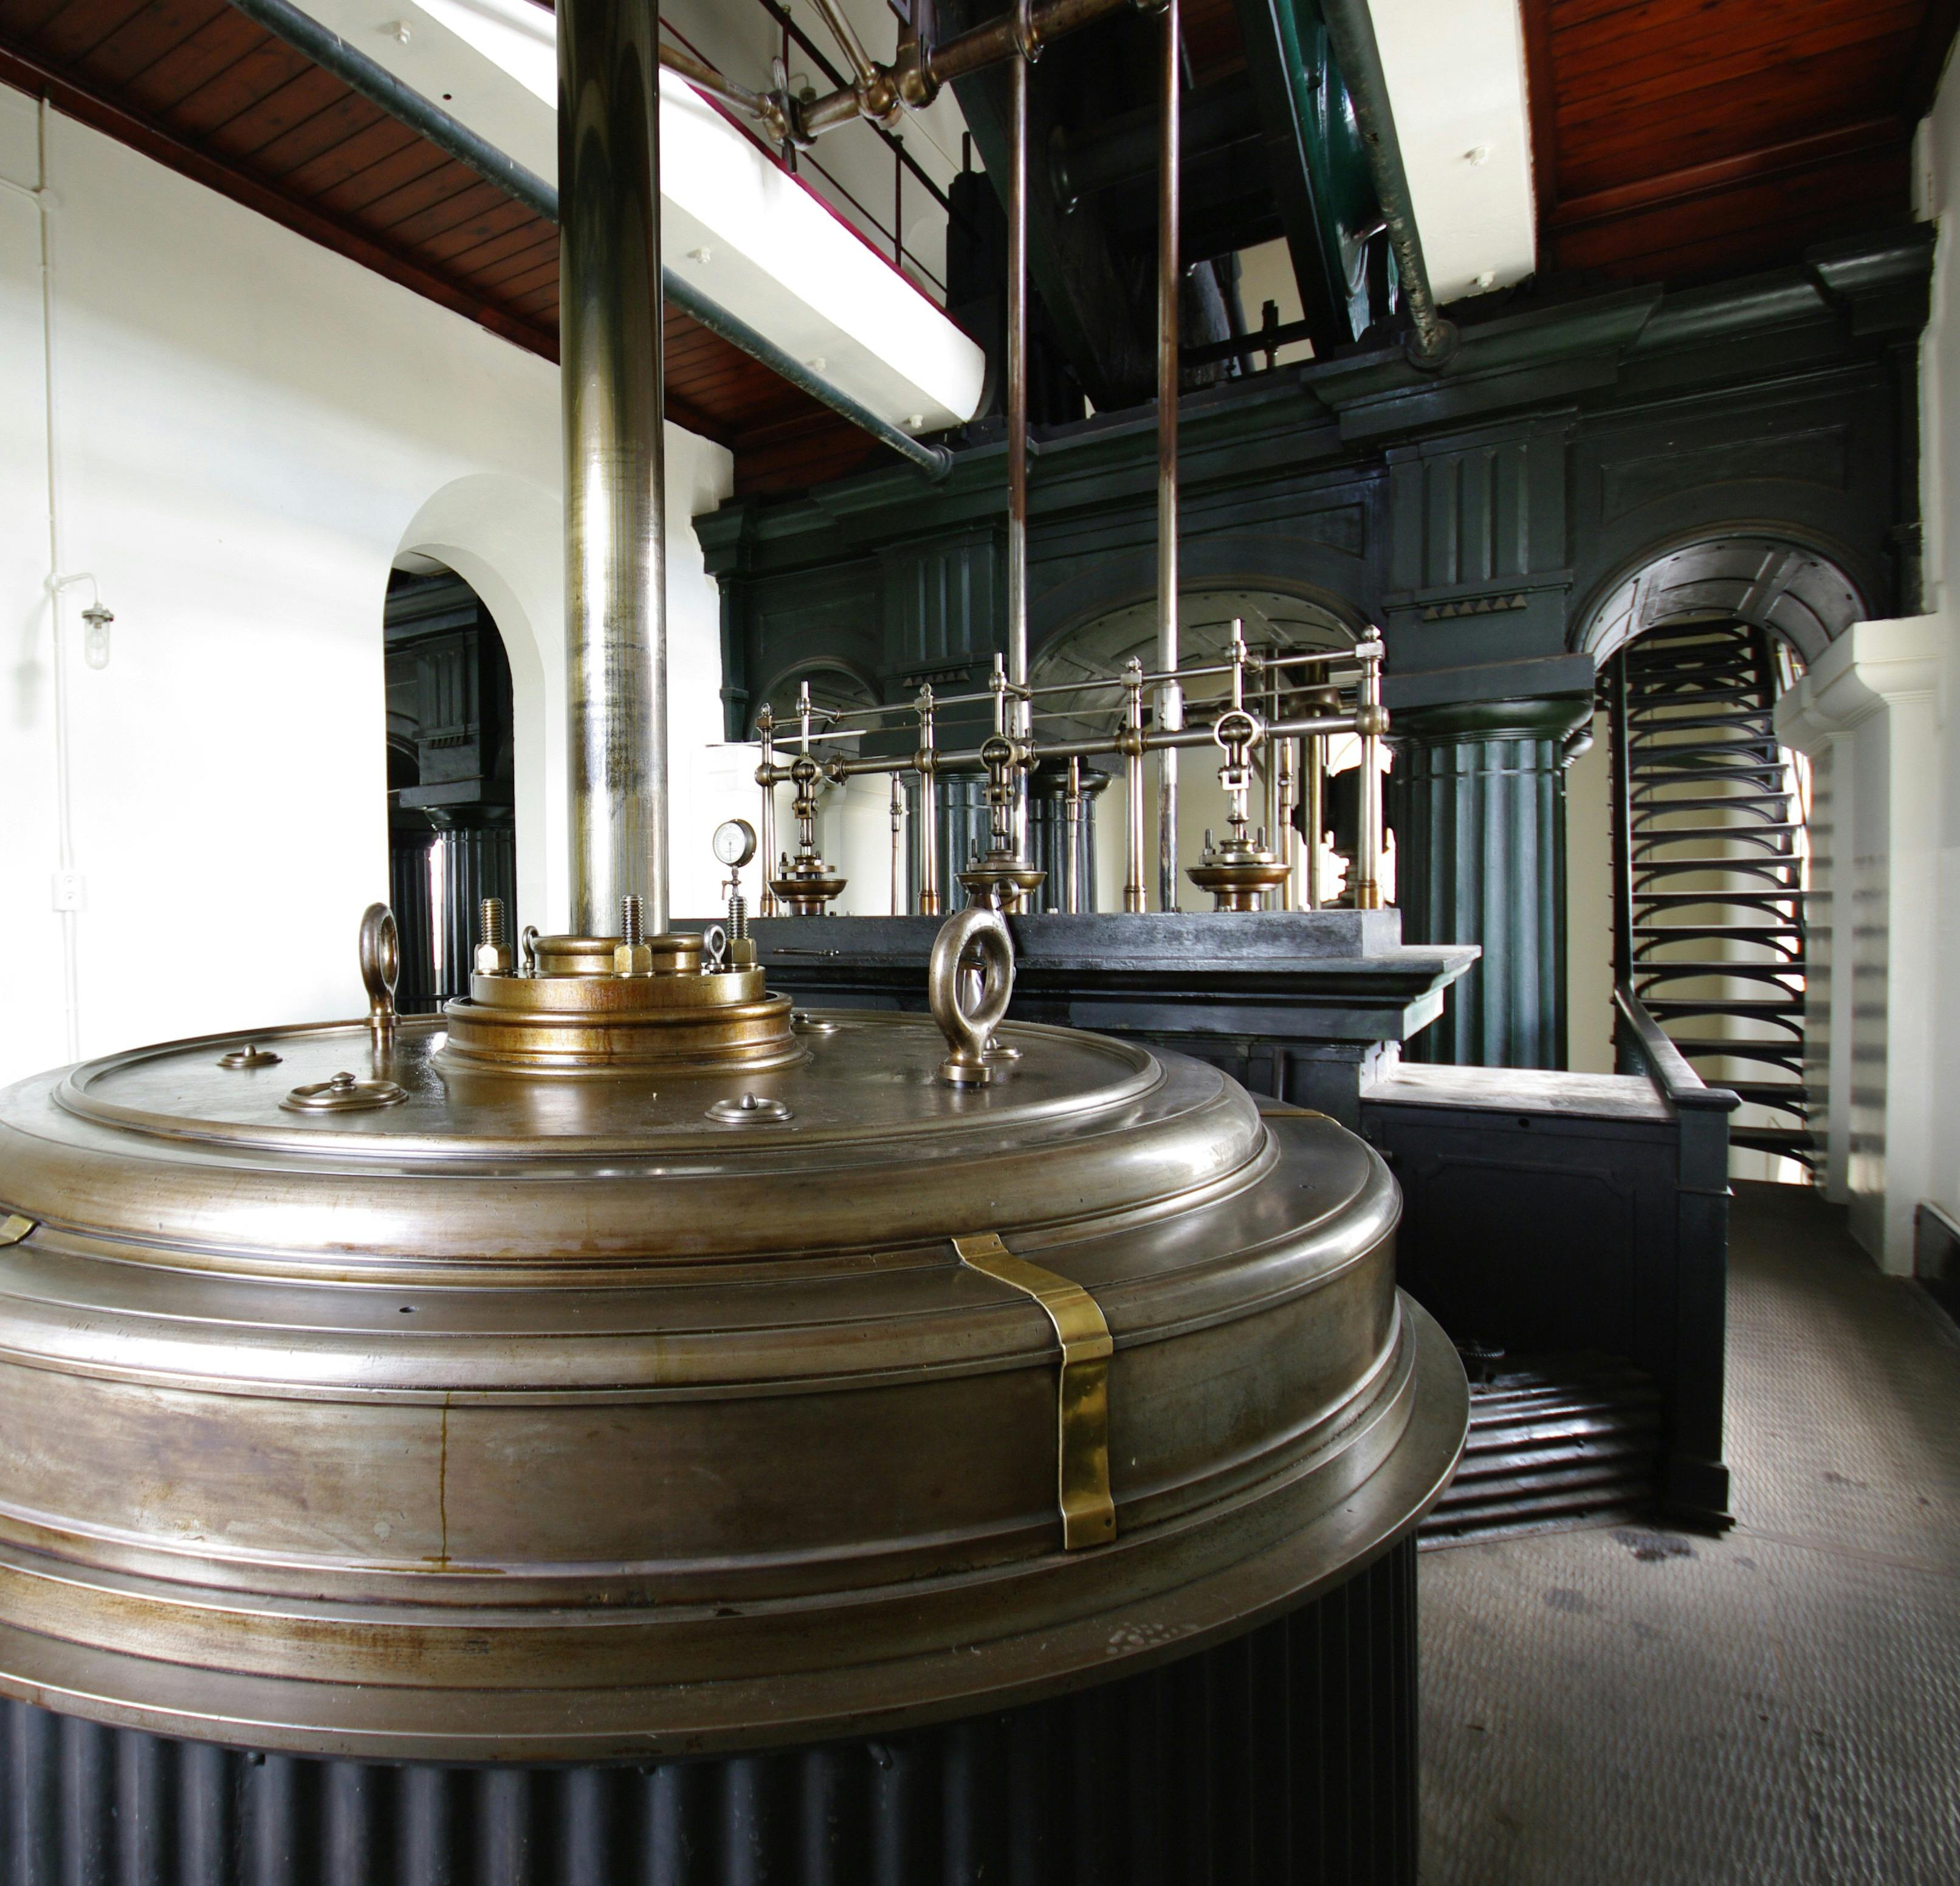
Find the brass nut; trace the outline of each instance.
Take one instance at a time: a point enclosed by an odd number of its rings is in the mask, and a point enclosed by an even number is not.
[[[622,943],[616,946],[613,954],[614,974],[621,976],[651,976],[654,972],[653,954],[651,946],[644,943],[632,944]]]
[[[507,975],[511,972],[513,964],[512,952],[507,945],[485,943],[478,946],[475,953],[474,964],[476,973],[481,975]]]
[[[729,968],[736,969],[756,967],[757,962],[757,947],[754,938],[742,937],[730,940],[727,945]]]

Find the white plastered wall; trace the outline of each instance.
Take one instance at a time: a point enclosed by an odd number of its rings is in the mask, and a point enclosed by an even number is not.
[[[1814,798],[1830,829],[1813,924],[1824,925],[1828,977],[1812,997],[1827,1052],[1810,1078],[1825,1099],[1825,1178],[1828,1195],[1847,1206],[1852,1231],[1889,1272],[1912,1270],[1915,1214],[1924,1202],[1960,1217],[1960,738],[1955,692],[1960,680],[1960,75],[1949,62],[1930,114],[1920,126],[1916,169],[1920,215],[1938,225],[1930,320],[1921,342],[1920,454],[1923,543],[1923,613],[1911,618],[1853,625],[1778,705],[1779,735],[1812,757]]]
[[[1927,606],[1933,613],[1939,667],[1934,702],[1932,766],[1915,784],[1927,805],[1925,893],[1931,925],[1925,952],[1930,982],[1926,1198],[1960,1217],[1960,72],[1950,59],[1931,115],[1922,132],[1922,213],[1939,222],[1932,316],[1922,346],[1922,502],[1926,526]]]
[[[1847,1205],[1853,1235],[1890,1271],[1911,1271],[1914,1215],[1919,1202],[1954,1188],[1951,1164],[1943,1172],[1938,1117],[1941,1073],[1935,1044],[1950,1021],[1938,971],[1938,808],[1932,784],[1950,761],[1938,708],[1940,673],[1952,638],[1951,625],[1936,615],[1851,625],[1777,705],[1777,735],[1827,770],[1834,827],[1826,883],[1830,972],[1825,1179],[1832,1196]]]
[[[0,907],[17,991],[0,1043],[0,1081],[68,1058],[63,932],[73,933],[74,1038],[84,1054],[169,1036],[352,1013],[363,1008],[353,943],[361,908],[388,893],[381,613],[390,564],[405,549],[448,561],[485,596],[511,648],[518,719],[520,894],[527,922],[558,923],[565,913],[558,378],[552,365],[56,113],[45,118],[47,219],[53,258],[53,505],[64,570],[89,573],[116,618],[110,665],[92,670],[80,655],[86,582],[65,592],[58,645],[49,600],[50,479],[41,269],[41,138],[31,100],[0,87]],[[720,732],[718,607],[687,520],[727,495],[731,466],[724,450],[670,427],[669,558],[676,910],[708,906],[715,880],[705,833],[724,803],[702,749]],[[56,662],[68,695],[70,817],[84,907],[65,918],[51,908],[58,848]]]

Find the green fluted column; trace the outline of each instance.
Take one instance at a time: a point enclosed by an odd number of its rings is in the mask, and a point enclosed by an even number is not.
[[[1589,722],[1594,707],[1590,694],[1455,703],[1405,709],[1392,715],[1394,763],[1389,784],[1389,821],[1395,832],[1397,889],[1406,942],[1477,943],[1484,953],[1478,965],[1449,991],[1443,1016],[1408,1045],[1409,1058],[1464,1064],[1553,1068],[1564,1064],[1565,1035],[1565,800],[1563,771],[1567,736]]]

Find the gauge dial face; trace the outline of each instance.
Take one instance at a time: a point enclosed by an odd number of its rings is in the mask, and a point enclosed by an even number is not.
[[[745,820],[738,819],[724,822],[714,832],[712,841],[713,854],[718,862],[730,867],[738,867],[749,863],[754,855],[757,841],[755,829]]]

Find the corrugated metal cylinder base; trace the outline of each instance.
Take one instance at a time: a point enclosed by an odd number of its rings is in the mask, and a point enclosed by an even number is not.
[[[648,1765],[574,1767],[383,1766],[245,1752],[118,1730],[5,1702],[4,1783],[0,1783],[0,1881],[5,1886],[1397,1886],[1416,1878],[1416,1559],[1408,1541],[1318,1601],[1211,1650],[1074,1696],[875,1741]]]

